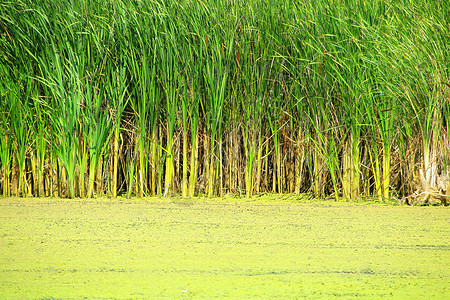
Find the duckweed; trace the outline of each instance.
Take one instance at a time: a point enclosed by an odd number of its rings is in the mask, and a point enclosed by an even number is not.
[[[428,298],[443,299],[449,297],[449,216],[447,207],[418,207],[371,205],[348,203],[285,201],[270,198],[261,200],[243,199],[183,200],[177,199],[85,200],[35,199],[1,199],[0,207],[0,299],[94,298],[98,299],[183,298],[328,298],[332,297],[355,298]]]

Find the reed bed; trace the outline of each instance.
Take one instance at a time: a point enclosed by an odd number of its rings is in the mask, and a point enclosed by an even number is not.
[[[67,197],[177,195],[193,197],[197,195],[219,196],[229,193],[249,196],[264,193],[308,193],[316,197],[352,198],[373,197],[379,201],[401,198],[429,189],[443,195],[450,193],[450,153],[448,131],[450,118],[449,7],[441,1],[384,0],[370,1],[205,1],[193,0],[171,1],[110,1],[25,0],[0,3],[0,188],[3,196],[52,196]]]

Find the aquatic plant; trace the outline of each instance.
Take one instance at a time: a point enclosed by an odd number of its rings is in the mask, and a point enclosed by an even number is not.
[[[105,194],[115,197],[119,193],[138,196],[179,194],[192,197],[197,194],[218,195],[225,193],[311,193],[318,197],[350,198],[375,197],[380,201],[408,196],[421,187],[413,181],[422,173],[430,188],[439,189],[438,181],[449,176],[450,155],[448,129],[450,105],[448,7],[439,1],[300,1],[106,1],[26,1],[0,3],[0,185],[4,195],[55,195],[71,197],[88,197]]]

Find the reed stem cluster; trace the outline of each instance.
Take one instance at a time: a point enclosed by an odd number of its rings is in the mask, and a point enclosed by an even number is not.
[[[283,193],[310,193],[316,197],[353,198],[374,196],[381,201],[414,193],[419,170],[430,186],[436,186],[439,177],[450,175],[449,123],[450,119],[449,8],[443,1],[382,0],[318,1],[205,1],[193,0],[171,1],[110,1],[24,0],[0,3],[0,188],[3,196],[61,196],[66,197],[170,195],[179,194],[183,196],[236,194]]]

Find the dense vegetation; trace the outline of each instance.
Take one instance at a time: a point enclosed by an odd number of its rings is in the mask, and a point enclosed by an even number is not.
[[[239,193],[248,195],[267,192],[284,193],[310,193],[314,195],[351,198],[374,196],[380,200],[409,195],[416,191],[418,178],[437,190],[439,179],[450,175],[450,153],[448,132],[450,111],[449,54],[450,41],[449,6],[438,0],[258,1],[223,0],[141,1],[24,0],[0,3],[0,186],[3,195],[89,197],[101,194],[115,196],[120,193],[130,196],[181,194],[185,196]]]

